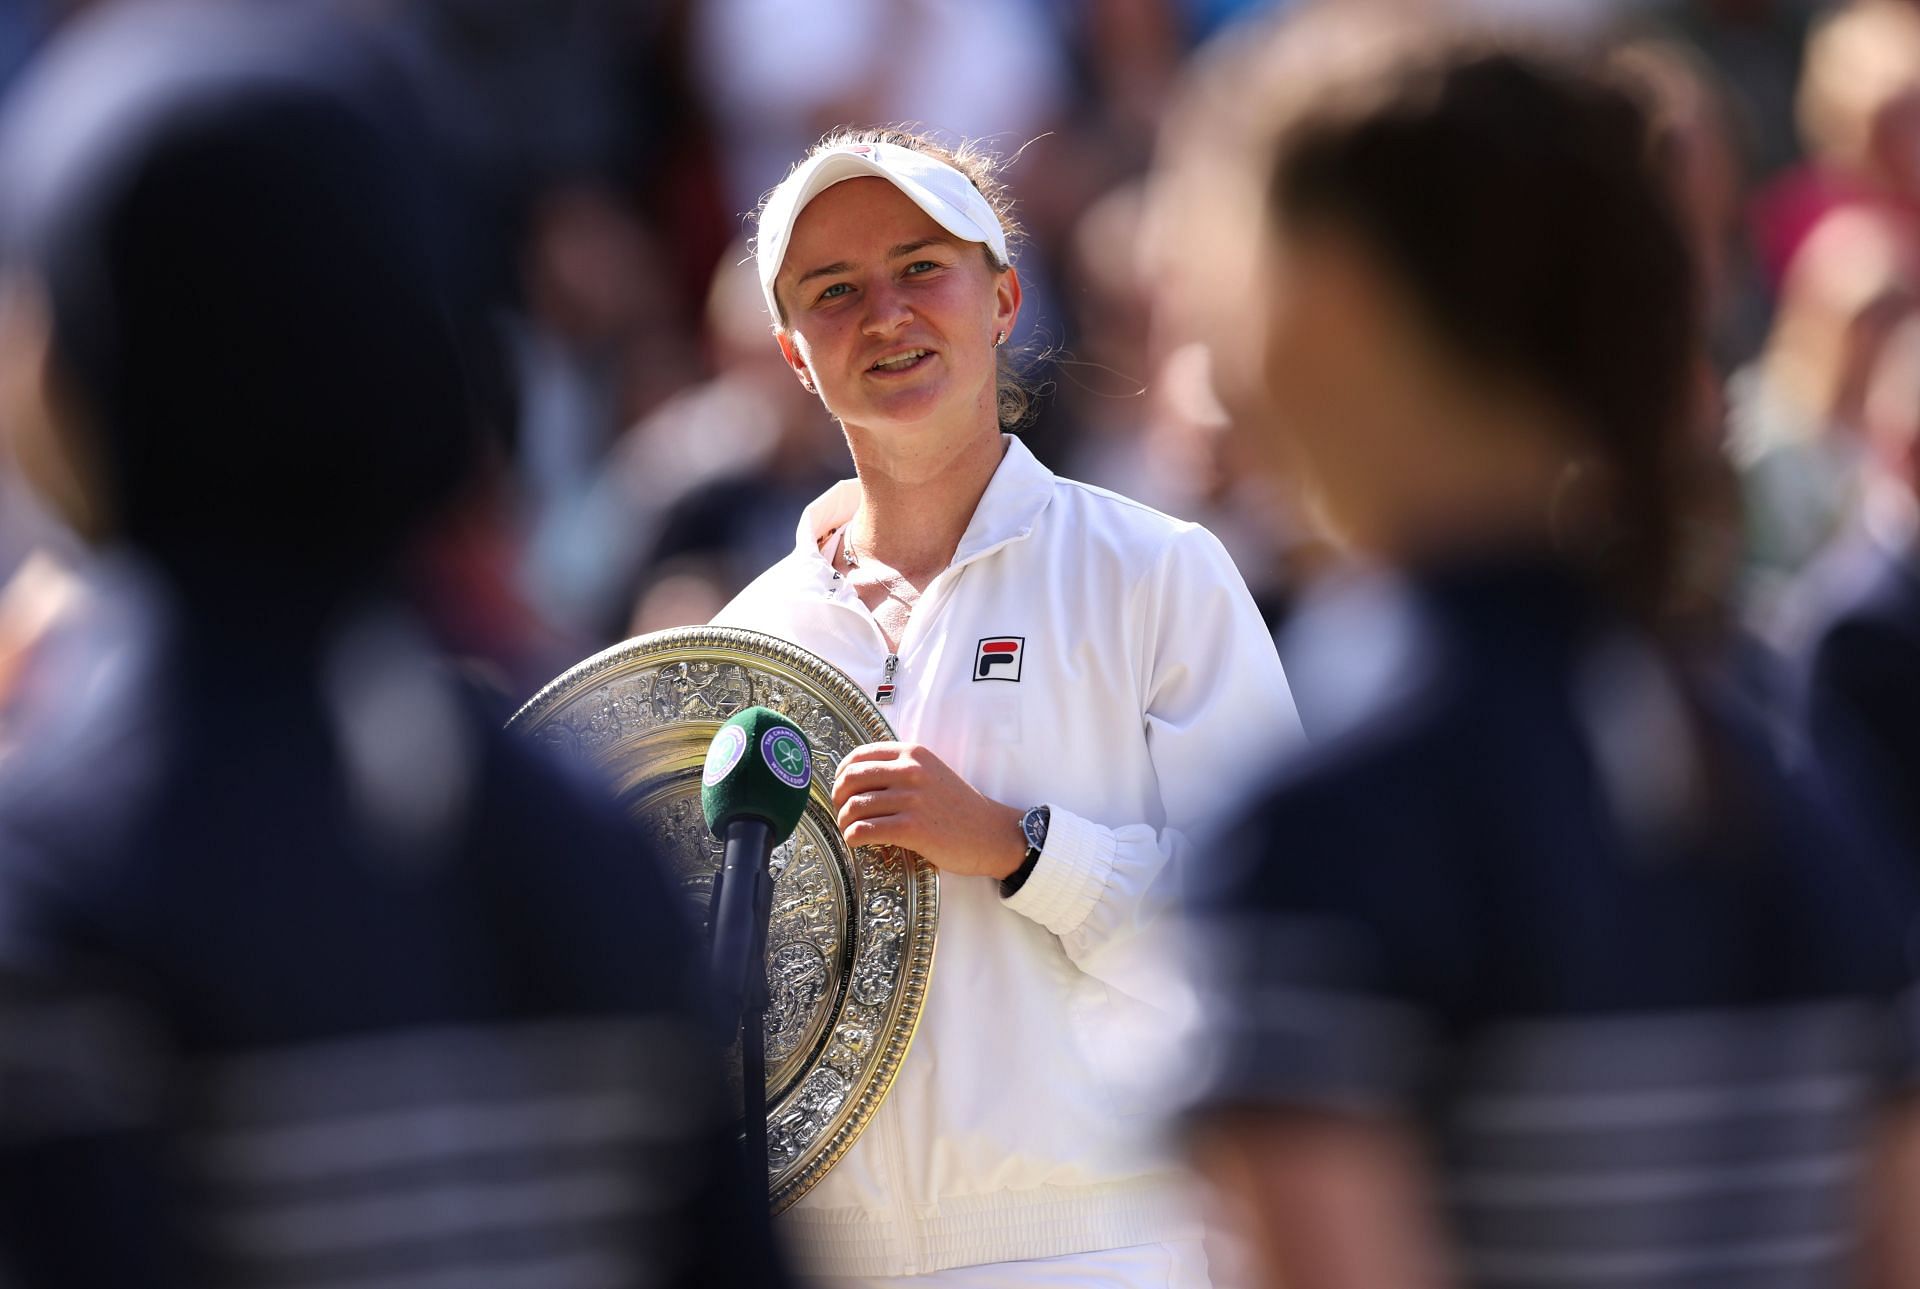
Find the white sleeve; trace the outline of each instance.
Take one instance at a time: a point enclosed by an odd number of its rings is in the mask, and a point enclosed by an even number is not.
[[[1141,715],[1163,822],[1094,822],[1052,804],[1047,842],[1033,872],[1006,905],[1053,931],[1076,966],[1122,992],[1156,1006],[1178,1006],[1183,985],[1170,977],[1169,949],[1159,931],[1178,898],[1182,867],[1192,860],[1192,836],[1217,824],[1282,750],[1302,740],[1299,719],[1275,646],[1228,554],[1210,533],[1195,527],[1176,536],[1155,568],[1153,594],[1144,598],[1146,665]]]

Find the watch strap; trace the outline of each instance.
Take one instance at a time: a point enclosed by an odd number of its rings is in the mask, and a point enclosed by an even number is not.
[[[1001,881],[1001,893],[1003,898],[1009,898],[1019,891],[1029,878],[1040,859],[1044,845],[1050,811],[1047,806],[1039,806],[1029,811],[1022,821],[1022,830],[1028,841],[1028,847],[1021,865],[1012,873]],[[1036,830],[1039,839],[1036,845]]]
[[[1020,866],[1000,883],[1002,898],[1010,898],[1022,888],[1034,870],[1041,856],[1041,851],[1037,848],[1029,846],[1024,859]]]

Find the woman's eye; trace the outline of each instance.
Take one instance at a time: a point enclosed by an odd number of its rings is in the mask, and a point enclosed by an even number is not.
[[[819,299],[823,301],[834,298],[852,289],[849,283],[833,283],[820,293]]]
[[[936,269],[940,267],[938,263],[931,261],[919,261],[911,264],[906,268],[905,272],[910,275]]]

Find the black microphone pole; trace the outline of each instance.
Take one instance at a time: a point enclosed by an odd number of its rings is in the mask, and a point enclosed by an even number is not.
[[[725,1014],[740,1038],[744,1151],[749,1164],[747,1175],[758,1180],[764,1204],[768,1193],[766,1125],[765,1014],[769,1004],[766,965],[773,886],[769,866],[774,847],[791,836],[806,811],[812,779],[812,752],[803,732],[790,720],[771,708],[755,706],[734,713],[715,734],[702,770],[701,808],[710,831],[723,841],[723,861],[716,880],[712,911],[714,976]]]
[[[766,959],[773,882],[768,867],[774,845],[771,827],[762,819],[743,817],[727,822],[722,866],[716,876],[713,904],[713,969],[726,1022],[737,1031],[740,1042],[742,1079],[743,1151],[762,1203],[767,1201],[765,1014],[769,1001],[766,983]]]
[[[769,1002],[766,967],[773,883],[767,863],[762,863],[757,871],[753,931],[741,1025],[744,1124],[744,1147],[763,1202],[768,1195],[767,1106],[765,1055],[765,1017]]]

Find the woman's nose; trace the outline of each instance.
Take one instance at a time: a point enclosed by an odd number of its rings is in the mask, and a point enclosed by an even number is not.
[[[863,321],[863,330],[870,335],[885,335],[897,331],[911,319],[911,311],[902,292],[889,284],[869,290],[866,296],[867,309]]]

